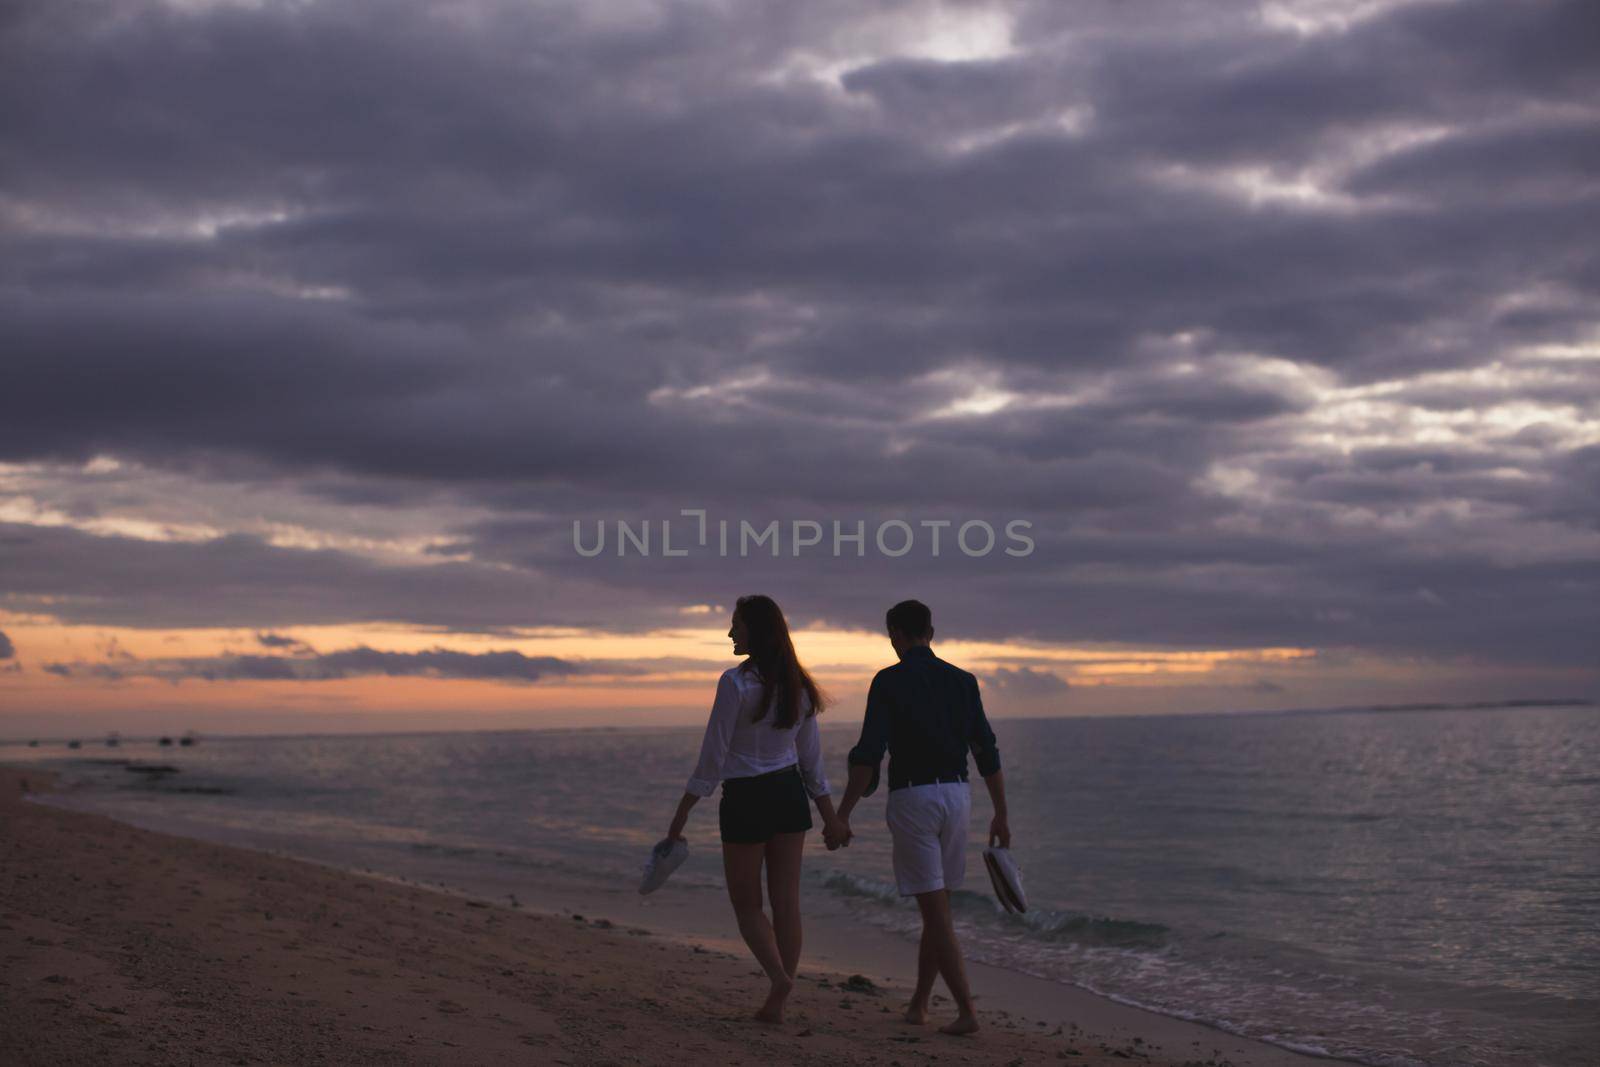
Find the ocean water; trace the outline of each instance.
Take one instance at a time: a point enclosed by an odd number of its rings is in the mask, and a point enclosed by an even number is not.
[[[992,900],[978,855],[991,809],[975,777],[972,863],[956,906],[969,956],[1287,1047],[1378,1065],[1501,1067],[1600,1064],[1600,708],[1525,708],[1037,720],[996,723],[1030,913],[1008,916]],[[145,825],[505,896],[536,880],[580,885],[635,879],[642,854],[662,833],[698,750],[699,729],[636,729],[204,740],[192,749],[126,742],[117,749],[0,746],[0,761],[38,760],[67,773],[75,788],[50,802],[109,813]],[[913,937],[916,909],[893,894],[880,791],[856,812],[857,841],[842,852],[807,849],[806,889],[858,920]],[[698,853],[673,883],[717,886],[715,797],[696,808],[689,833]],[[858,720],[834,713],[823,739],[837,793]]]

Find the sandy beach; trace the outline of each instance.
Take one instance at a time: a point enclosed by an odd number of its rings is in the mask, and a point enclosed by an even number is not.
[[[0,1062],[20,1065],[101,1064],[633,1063],[1004,1064],[1021,1063],[1271,1065],[1313,1062],[1305,1057],[992,968],[974,967],[986,1029],[974,1039],[953,1039],[900,1021],[908,945],[871,980],[828,968],[826,950],[807,960],[785,1025],[769,1028],[748,1019],[762,985],[751,961],[726,941],[693,940],[589,912],[534,912],[277,856],[139,829],[96,815],[25,801],[51,785],[48,772],[0,767]]]

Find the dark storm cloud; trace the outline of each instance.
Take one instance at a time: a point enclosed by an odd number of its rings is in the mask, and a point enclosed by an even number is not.
[[[1069,690],[1069,683],[1058,675],[1050,671],[1026,667],[1009,668],[997,667],[982,676],[984,682],[999,694],[1024,698],[1058,695]]]
[[[96,537],[71,529],[0,524],[6,550],[0,553],[0,604],[17,611],[46,611],[66,622],[143,627],[187,627],[278,626],[391,621],[465,632],[491,632],[509,627],[602,625],[618,618],[632,618],[629,629],[660,625],[678,618],[670,606],[639,603],[624,590],[606,590],[576,575],[569,580],[450,561],[427,567],[387,565],[349,552],[279,548],[247,535],[234,535],[199,543],[168,543],[118,537]]]
[[[0,603],[77,622],[260,628],[381,619],[463,631],[564,624],[636,629],[682,621],[676,609],[764,584],[804,619],[877,627],[884,604],[922,590],[945,606],[953,634],[1205,644],[1355,644],[1583,663],[1572,628],[1593,627],[1595,498],[1593,361],[1538,361],[1520,346],[1576,344],[1595,326],[1596,7],[1588,2],[1401,4],[1327,33],[1296,34],[1248,4],[1204,2],[1143,11],[1110,4],[1014,6],[1011,52],[948,63],[905,43],[931,16],[914,5],[671,5],[622,21],[589,6],[301,5],[27,4],[0,27],[0,461],[54,463],[111,454],[213,485],[297,485],[326,503],[398,507],[445,499],[492,513],[462,522],[429,566],[397,566],[350,552],[279,549],[254,536],[167,544],[16,524],[0,542]],[[697,505],[740,518],[1031,517],[1040,549],[1026,561],[666,561],[575,560],[571,519],[664,517]],[[1416,412],[1456,417],[1515,401],[1548,413],[1498,437],[1415,444]],[[1319,411],[1338,388],[1398,380],[1362,427]],[[779,71],[859,40],[836,85]]]
[[[1326,137],[1385,122],[1457,121],[1482,108],[1500,106],[1509,92],[1521,107],[1541,103],[1568,105],[1582,100],[1600,84],[1594,61],[1600,22],[1593,5],[1577,0],[1539,0],[1524,5],[1471,1],[1455,3],[1400,3],[1343,31],[1303,38],[1273,30],[1261,22],[1237,27],[1238,33],[1199,38],[1153,34],[1112,49],[1093,69],[1094,97],[1130,149],[1164,157],[1297,162],[1315,155]],[[1065,20],[1073,20],[1072,9],[1058,5]],[[1256,4],[1234,4],[1233,11],[1256,9]]]
[[[1514,196],[1536,200],[1546,189],[1559,198],[1600,171],[1600,136],[1591,117],[1514,125],[1450,137],[1393,154],[1354,173],[1343,185],[1347,191],[1361,195],[1400,193],[1477,202]]]
[[[382,651],[363,646],[334,652],[302,657],[247,655],[151,660],[113,663],[47,664],[46,671],[65,677],[88,677],[103,680],[119,680],[130,677],[154,677],[176,682],[186,679],[213,681],[259,680],[274,681],[323,681],[365,676],[420,677],[530,683],[546,677],[578,674],[582,667],[553,657],[532,657],[510,650],[470,654],[441,648],[416,652]]]
[[[395,676],[419,674],[451,678],[474,678],[531,682],[545,676],[577,673],[578,668],[572,664],[552,657],[529,657],[513,650],[471,654],[442,649],[413,653],[401,653],[360,647],[337,652],[321,654],[315,658],[314,675],[320,678],[333,678],[372,674]]]
[[[258,642],[265,647],[272,648],[289,648],[302,647],[304,643],[297,639],[289,636],[270,633],[258,633],[256,637]]]

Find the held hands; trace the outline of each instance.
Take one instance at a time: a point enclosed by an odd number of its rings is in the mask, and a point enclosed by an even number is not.
[[[835,851],[842,847],[847,847],[853,834],[847,819],[837,818],[824,826],[823,837],[828,851]]]
[[[1006,813],[997,813],[992,819],[989,834],[990,845],[994,846],[997,842],[999,847],[1010,848],[1010,832]]]

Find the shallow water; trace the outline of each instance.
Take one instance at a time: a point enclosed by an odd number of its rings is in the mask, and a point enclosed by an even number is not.
[[[1012,721],[997,724],[1030,913],[1009,917],[992,902],[978,855],[990,808],[977,782],[969,882],[956,901],[969,953],[976,958],[1286,1046],[1384,1065],[1595,1064],[1600,1038],[1600,712],[1593,708],[1511,709]],[[447,868],[455,882],[501,893],[522,874],[563,872],[575,879],[629,880],[666,823],[698,750],[699,730],[657,729],[206,740],[191,749],[132,743],[78,750],[0,747],[0,760],[44,759],[81,786],[55,802],[119,815],[132,821],[410,877],[433,878]],[[856,842],[843,853],[808,850],[807,882],[862,920],[910,934],[916,912],[892,892],[881,794],[864,802],[855,819]],[[717,885],[714,799],[697,808],[689,833],[701,852],[674,880]],[[839,714],[823,735],[837,790],[855,725]],[[176,767],[175,773],[137,773],[116,760]]]

